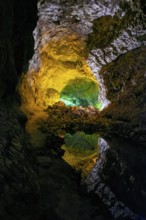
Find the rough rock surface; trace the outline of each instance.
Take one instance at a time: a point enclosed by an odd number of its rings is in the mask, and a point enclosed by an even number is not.
[[[110,0],[106,1],[87,1],[48,1],[38,1],[38,21],[36,29],[34,30],[35,46],[35,53],[30,62],[29,71],[24,77],[21,93],[25,111],[29,114],[37,111],[40,106],[46,109],[47,105],[58,101],[62,90],[66,85],[68,81],[80,76],[92,77],[92,72],[99,83],[99,101],[103,103],[103,107],[109,106],[103,115],[116,121],[115,127],[112,122],[112,130],[114,130],[123,123],[123,128],[121,134],[134,138],[139,141],[145,143],[145,130],[144,126],[145,116],[145,57],[146,31],[146,26],[145,3],[142,1],[114,1]],[[87,64],[93,72],[87,71]],[[132,114],[128,114],[129,109],[133,109]],[[131,122],[124,124],[125,121]]]
[[[13,110],[6,109],[6,106],[1,103],[0,114],[1,119],[0,130],[0,195],[0,217],[2,220],[25,219],[30,219],[37,218],[36,212],[39,206],[39,187],[36,173],[36,169],[35,160],[31,153],[30,148],[30,144],[28,140],[28,135],[24,132],[23,125],[23,114],[17,110],[13,109]]]
[[[1,86],[0,93],[0,99],[3,99],[4,101],[9,98],[11,100],[13,95],[15,92],[17,83],[18,83],[19,76],[22,72],[27,70],[28,65],[28,61],[31,57],[33,53],[33,45],[34,39],[33,41],[32,31],[35,27],[37,16],[37,9],[35,0],[30,1],[28,0],[25,1],[21,0],[19,1],[15,0],[11,1],[7,0],[5,2],[1,1],[0,4],[1,21],[0,26],[0,88]]]
[[[111,119],[112,123],[112,131],[118,134],[129,137],[140,143],[145,144],[146,142],[146,127],[145,122],[146,104],[146,83],[145,79],[146,65],[145,66],[146,61],[145,57],[146,53],[146,47],[144,46],[127,53],[118,58],[115,62],[112,62],[104,67],[102,69],[100,73],[103,77],[106,85],[107,85],[107,94],[108,98],[111,102],[110,106],[102,112],[105,117]]]
[[[39,85],[40,80],[36,83],[37,76],[43,77],[44,82],[46,74],[51,67],[48,60],[53,60],[53,68],[58,67],[54,70],[58,72],[66,63],[71,70],[76,66],[80,67],[83,59],[88,64],[99,83],[100,87],[100,99],[105,107],[110,106],[101,113],[105,122],[104,128],[108,134],[120,134],[124,136],[132,137],[138,141],[145,143],[145,100],[145,62],[146,28],[145,5],[144,1],[102,0],[97,1],[93,0],[79,1],[72,1],[58,0],[50,1],[45,1],[39,1],[38,6],[38,21],[36,29],[34,30],[35,46],[35,54],[30,62],[29,71],[25,76],[25,80],[24,86],[28,89],[23,91],[24,100],[26,91],[33,95],[33,103],[37,103],[37,97],[41,98],[43,104],[43,97],[44,86],[38,97],[38,87],[34,85]],[[96,166],[90,174],[87,183],[98,196],[110,211],[113,217],[119,219],[136,219],[139,217],[127,208],[131,203],[133,196],[130,200],[120,197],[122,203],[117,199],[119,192],[117,192],[117,198],[115,192],[117,188],[112,187],[112,175],[108,171],[106,165],[110,159],[110,155],[107,160],[103,164],[106,168],[98,175],[94,179],[94,170],[96,175],[102,166],[99,159]],[[116,167],[120,168],[122,173],[123,168],[118,162],[117,155],[111,159],[116,163]],[[54,92],[54,97],[59,95],[54,89],[47,92]],[[52,47],[45,45],[50,45],[54,41],[56,44]],[[125,181],[132,181],[129,175]],[[43,62],[45,63],[44,68],[40,70]],[[61,83],[61,78],[58,82],[58,88]],[[121,189],[124,195],[126,188]],[[110,181],[106,181],[108,174]],[[136,210],[134,206],[131,206],[132,210]],[[29,94],[28,101],[32,100]],[[64,50],[67,56],[63,56]],[[57,67],[58,62],[62,65]],[[126,175],[124,172],[123,182]],[[34,111],[32,103],[32,107],[32,112]],[[72,58],[69,54],[73,54]],[[127,206],[123,203],[127,202]],[[82,72],[85,69],[81,68]],[[116,181],[119,181],[118,176]],[[128,110],[131,109],[132,113]]]
[[[35,1],[11,0],[13,1],[8,0],[4,1],[0,1],[0,12],[1,16],[0,23],[0,219],[4,220],[29,219],[37,219],[36,212],[38,208],[39,194],[39,190],[36,173],[35,172],[35,161],[30,152],[30,144],[28,140],[28,136],[24,130],[26,120],[26,116],[19,110],[18,103],[16,103],[17,98],[16,91],[16,87],[19,79],[19,75],[28,65],[28,60],[32,56],[33,50],[33,41],[32,30],[34,29],[37,15],[37,9]]]
[[[127,53],[129,51],[139,47],[145,45],[146,41],[145,34],[146,34],[145,15],[142,9],[145,7],[143,2],[137,1],[111,1],[113,0],[103,1],[87,0],[85,1],[39,1],[38,6],[39,12],[38,14],[39,18],[37,26],[34,32],[35,44],[35,52],[34,56],[30,62],[30,70],[34,69],[37,70],[40,68],[40,57],[39,52],[42,47],[53,39],[57,41],[67,36],[76,35],[80,39],[86,42],[87,50],[89,54],[87,55],[84,50],[84,55],[87,60],[87,62],[100,84],[101,91],[100,94],[100,99],[106,107],[110,103],[106,96],[106,84],[103,79],[102,75],[99,75],[99,71],[101,67],[111,62],[121,55]],[[29,79],[32,78],[30,73]]]
[[[64,161],[59,158],[62,152],[56,153],[57,157],[51,158],[44,149],[33,152],[30,149],[30,144],[24,129],[26,118],[20,111],[15,109],[16,103],[11,101],[16,98],[15,91],[18,79],[18,75],[23,71],[27,70],[27,62],[32,54],[33,41],[31,33],[36,21],[36,1],[24,0],[0,1],[0,10],[2,17],[0,23],[0,96],[1,101],[0,116],[0,190],[1,194],[0,201],[0,218],[3,220],[30,220],[35,219],[44,220],[49,218],[56,219],[81,219],[85,220],[94,219],[111,219],[115,218],[124,219],[136,219],[137,217],[124,203],[134,211],[145,216],[145,180],[139,173],[139,168],[136,173],[137,179],[129,174],[129,169],[119,162],[117,154],[113,153],[112,159],[110,152],[107,160],[105,159],[103,165],[98,161],[96,166],[90,174],[87,183],[90,191],[92,191],[99,196],[95,200],[85,193],[81,194],[77,177],[69,166]],[[66,36],[68,40],[79,43],[74,49],[78,51],[70,60],[69,53],[66,53],[68,69],[74,68],[74,63],[82,72],[81,64],[88,64],[99,82],[101,89],[100,98],[106,107],[110,100],[112,103],[108,109],[103,112],[103,116],[114,122],[107,126],[108,130],[117,131],[126,134],[128,129],[129,134],[132,136],[138,135],[138,141],[145,143],[145,123],[146,119],[145,108],[145,48],[146,34],[145,27],[146,5],[144,0],[139,1],[133,0],[101,0],[97,1],[81,0],[74,1],[58,0],[46,1],[38,2],[39,16],[38,24],[34,32],[35,44],[35,54],[30,62],[29,71],[38,72],[41,64],[40,54],[45,57],[46,54],[42,52],[43,46],[53,39],[57,42]],[[114,186],[121,181],[127,185],[120,188],[123,193],[130,193],[130,199],[124,198],[119,191],[119,187]],[[125,112],[120,114],[123,119],[119,121],[115,112],[119,110],[119,103],[122,107],[127,106]],[[134,117],[135,121],[126,112],[132,106],[137,111]],[[52,140],[48,140],[50,148],[54,144],[58,145],[59,140],[56,137]],[[34,82],[31,73],[28,80],[30,87]],[[75,115],[78,117],[83,114],[83,110],[78,109]],[[65,59],[58,55],[63,67]],[[116,68],[121,62],[121,69],[120,74]],[[50,55],[48,50],[45,62],[47,65],[49,55]],[[132,119],[132,128],[126,123]],[[111,212],[112,217],[107,213],[106,208]],[[112,181],[112,173],[117,181]],[[99,71],[104,65],[108,65],[103,68],[99,75]],[[123,71],[127,63],[127,72]],[[141,167],[145,167],[142,159]],[[122,175],[119,177],[118,167]],[[78,58],[81,51],[82,59]],[[136,194],[137,198],[133,197],[133,192]],[[109,170],[107,165],[113,167]],[[122,155],[125,159],[125,151]],[[135,160],[131,165],[136,164]],[[101,200],[106,205],[101,204]],[[57,65],[54,61],[53,66]],[[102,167],[103,174],[100,172]],[[128,65],[130,60],[131,66]],[[63,200],[65,195],[66,201]],[[90,117],[90,113],[86,115]],[[69,175],[69,179],[65,177]],[[139,193],[137,189],[141,189]],[[135,130],[133,133],[133,126]]]
[[[88,190],[90,192],[94,192],[103,202],[108,208],[110,212],[115,219],[128,219],[126,220],[135,219],[144,219],[145,213],[145,201],[146,199],[144,194],[145,190],[145,180],[146,182],[145,173],[145,158],[141,155],[145,152],[143,150],[139,145],[139,150],[137,145],[128,143],[128,141],[123,139],[119,140],[115,138],[113,138],[107,142],[101,138],[99,141],[99,160],[97,160],[96,164],[89,174],[86,181]],[[135,161],[139,160],[139,156],[141,159],[138,163]],[[140,153],[135,153],[138,151]],[[125,206],[128,205],[128,207]]]
[[[102,203],[98,199],[94,199],[93,195],[87,194],[87,191],[83,189],[80,185],[80,176],[67,164],[63,160],[53,153],[52,154],[50,150],[47,145],[46,148],[42,149],[35,150],[34,152],[37,158],[38,166],[38,174],[40,189],[40,201],[41,207],[39,220],[45,219],[46,220],[50,219],[61,220],[61,219],[68,220],[76,220],[80,219],[87,220],[112,220],[111,216],[106,210]]]

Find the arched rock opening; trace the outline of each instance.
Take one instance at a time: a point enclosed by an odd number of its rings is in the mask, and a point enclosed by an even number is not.
[[[44,45],[39,51],[40,66],[38,70],[32,69],[26,74],[22,80],[22,83],[20,91],[22,98],[22,108],[25,112],[29,113],[30,112],[34,114],[35,110],[41,111],[45,110],[49,107],[60,101],[61,101],[68,105],[73,106],[80,106],[86,107],[90,105],[96,108],[100,108],[102,103],[99,103],[98,98],[100,88],[99,87],[98,82],[86,62],[87,50],[86,44],[84,39],[75,34],[73,35],[67,35],[61,38],[52,40]]]

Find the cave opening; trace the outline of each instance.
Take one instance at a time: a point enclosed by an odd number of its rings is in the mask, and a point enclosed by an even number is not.
[[[97,139],[95,136],[94,132],[97,126],[93,126],[96,119],[99,118],[99,113],[102,107],[102,102],[99,101],[99,95],[100,89],[98,81],[93,74],[85,59],[86,53],[86,48],[84,40],[74,35],[70,35],[58,41],[54,40],[42,47],[40,53],[40,66],[38,70],[31,69],[22,77],[22,81],[20,89],[20,93],[22,98],[22,110],[27,114],[28,118],[26,129],[31,138],[31,142],[34,147],[38,146],[39,148],[43,147],[48,139],[48,134],[49,132],[50,145],[57,145],[59,149],[63,140],[64,144],[67,139],[67,134],[73,135],[73,139],[76,140],[76,136],[81,139],[78,148],[78,156],[83,163],[88,166],[88,173],[96,162],[97,156]],[[74,166],[74,163],[70,163],[69,157],[72,157],[71,162],[77,153],[76,148],[69,151],[70,148],[62,147],[62,150],[65,150],[65,154],[62,158],[70,165],[77,170],[80,165]],[[89,153],[88,157],[85,150],[81,142],[86,143],[88,138],[88,146],[94,140],[94,148],[86,151]],[[82,134],[78,131],[84,132]],[[62,137],[62,140],[58,138]],[[56,141],[53,141],[55,137]]]
[[[100,104],[98,100],[99,88],[98,84],[94,81],[87,78],[77,78],[73,80],[70,80],[66,86],[65,86],[61,92],[60,97],[60,101],[62,101],[68,106],[80,106],[85,107],[92,106],[98,109],[100,108]]]
[[[52,39],[50,43],[46,43],[41,48],[38,55],[40,59],[35,60],[35,57],[32,59],[28,73],[23,76],[20,92],[22,100],[22,110],[27,113],[31,112],[33,115],[35,111],[42,111],[59,102],[63,102],[67,106],[80,106],[84,108],[90,106],[99,110],[103,109],[102,108],[102,103],[99,99],[100,87],[98,81],[92,72],[86,61],[87,52],[86,41],[75,34],[67,34],[67,36],[64,36],[58,39],[60,40]],[[34,67],[38,65],[38,68]]]

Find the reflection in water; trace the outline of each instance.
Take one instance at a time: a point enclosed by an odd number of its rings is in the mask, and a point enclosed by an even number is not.
[[[96,133],[89,135],[79,131],[72,135],[68,133],[65,136],[65,143],[61,148],[66,151],[62,158],[70,165],[78,171],[80,171],[82,179],[87,185],[88,192],[94,192],[101,200],[109,210],[114,219],[144,220],[145,212],[144,204],[142,206],[142,200],[145,205],[145,198],[141,195],[145,193],[144,184],[140,185],[136,175],[138,175],[133,169],[135,167],[133,163],[138,156],[134,153],[136,152],[133,145],[131,147],[130,143],[126,144],[120,140],[112,139],[114,140],[108,142]],[[140,177],[142,173],[145,177],[143,166],[139,166],[139,175]],[[135,193],[136,195],[137,201],[135,201]],[[130,157],[134,157],[131,160]]]
[[[39,143],[39,146],[44,146],[45,142],[45,148],[48,152],[48,157],[52,157],[51,159],[54,163],[56,156],[65,166],[67,165],[64,161],[59,159],[64,152],[59,148],[62,147],[65,152],[62,158],[71,166],[81,173],[82,180],[85,184],[87,186],[88,192],[93,192],[105,205],[115,219],[128,219],[126,220],[135,219],[144,220],[146,215],[146,176],[145,172],[146,168],[146,160],[145,162],[146,149],[124,140],[123,138],[117,139],[111,136],[110,140],[106,141],[98,134],[93,132],[99,130],[107,136],[104,128],[105,128],[108,122],[103,120],[101,123],[99,114],[97,110],[90,107],[86,108],[78,107],[66,107],[60,103],[49,108],[45,113],[32,118],[29,122],[29,129],[32,136],[33,134],[33,143]],[[62,146],[63,142],[66,143]]]
[[[65,153],[62,158],[70,165],[78,171],[80,171],[82,177],[85,177],[93,167],[98,157],[98,143],[99,135],[95,133],[96,134],[88,134],[79,131],[72,135],[68,133],[65,136],[64,141],[65,139],[65,143],[62,147],[63,150],[65,150]]]

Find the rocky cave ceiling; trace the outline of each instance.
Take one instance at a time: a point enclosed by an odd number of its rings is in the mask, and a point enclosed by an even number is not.
[[[111,102],[107,98],[107,90],[103,76],[100,72],[101,68],[119,57],[119,56],[139,47],[145,43],[145,37],[146,31],[144,25],[144,19],[139,2],[133,4],[128,1],[99,1],[91,0],[93,1],[38,1],[38,19],[37,26],[34,31],[35,47],[35,53],[30,62],[28,73],[24,75],[21,86],[22,108],[25,112],[33,112],[45,109],[49,106],[54,104],[61,100],[67,105],[79,105],[86,107],[90,105],[102,109],[107,106]]]

